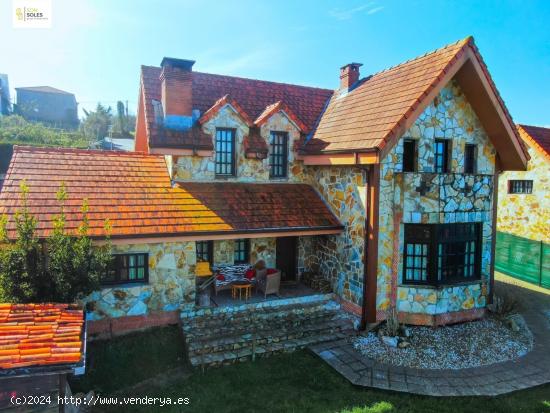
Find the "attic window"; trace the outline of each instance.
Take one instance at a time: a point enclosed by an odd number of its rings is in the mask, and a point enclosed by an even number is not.
[[[435,159],[435,173],[448,173],[449,171],[448,165],[449,153],[450,144],[449,146],[449,140],[441,139],[435,139],[435,149],[434,153]]]
[[[412,139],[404,139],[403,146],[403,172],[416,172],[416,141]]]

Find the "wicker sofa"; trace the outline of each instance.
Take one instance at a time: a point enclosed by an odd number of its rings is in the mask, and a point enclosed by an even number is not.
[[[281,278],[281,272],[279,271],[269,274],[267,274],[267,269],[261,270],[256,270],[256,291],[261,290],[264,294],[264,298],[266,298],[268,294],[274,294],[278,295],[279,293]]]

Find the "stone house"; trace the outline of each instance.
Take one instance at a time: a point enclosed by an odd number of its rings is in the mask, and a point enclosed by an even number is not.
[[[528,162],[526,171],[507,171],[503,173],[499,182],[499,192],[497,230],[536,241],[542,241],[550,245],[550,128],[524,125],[517,125],[519,134],[528,151],[530,158]]]
[[[119,319],[137,315],[167,319],[171,313],[195,307],[195,264],[202,259],[221,266],[264,259],[268,266],[282,269],[283,279],[297,281],[305,270],[318,273],[331,283],[334,294],[345,309],[362,317],[363,324],[384,319],[389,308],[396,307],[403,322],[431,325],[480,318],[492,293],[496,195],[501,170],[525,170],[528,157],[510,116],[471,37],[376,74],[360,77],[360,64],[352,63],[341,67],[339,89],[330,90],[205,73],[193,71],[193,61],[164,57],[160,67],[141,66],[135,152],[126,153],[16,147],[0,200],[0,212],[12,217],[18,206],[18,183],[25,178],[30,186],[29,203],[39,217],[41,236],[51,232],[56,187],[65,180],[70,194],[68,220],[75,228],[80,216],[78,209],[85,197],[89,200],[91,233],[101,243],[106,234],[104,224],[107,218],[118,265],[109,275],[104,288],[87,298],[92,320]]]

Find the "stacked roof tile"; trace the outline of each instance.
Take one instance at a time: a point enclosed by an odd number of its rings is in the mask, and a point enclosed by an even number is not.
[[[83,355],[83,334],[84,316],[82,310],[68,304],[0,304],[0,370],[37,366],[68,364],[75,364],[80,363]]]
[[[540,127],[536,126],[522,125],[518,125],[518,129],[522,138],[529,143],[539,148],[539,150],[548,157],[550,157],[550,128]]]

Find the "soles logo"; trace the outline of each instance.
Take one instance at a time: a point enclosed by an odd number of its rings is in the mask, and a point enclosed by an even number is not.
[[[13,28],[51,28],[52,21],[51,16],[52,7],[51,0],[12,0],[13,18]]]

